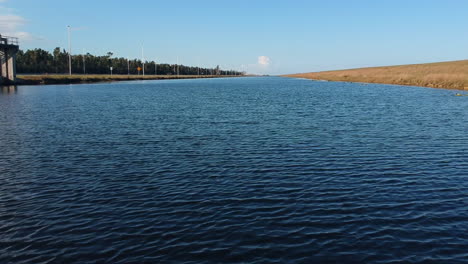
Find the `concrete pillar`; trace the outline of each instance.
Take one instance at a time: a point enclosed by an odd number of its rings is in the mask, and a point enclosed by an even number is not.
[[[16,80],[16,57],[17,49],[15,48],[3,47],[5,48],[0,49],[0,83],[15,82]]]
[[[3,63],[2,61],[3,51],[0,50],[0,81],[3,76],[3,66],[2,68]]]
[[[7,53],[8,75],[8,79],[13,82],[16,82],[16,52],[12,52],[14,51]]]
[[[2,56],[1,51],[0,52],[0,85],[4,84],[3,83],[3,67],[2,58],[1,60]]]
[[[0,71],[2,78],[7,79],[7,72],[6,55],[6,51],[3,49],[1,49],[0,52]]]

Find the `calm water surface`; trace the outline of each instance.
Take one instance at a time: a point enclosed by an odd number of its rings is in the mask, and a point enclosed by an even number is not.
[[[240,78],[232,79],[153,81],[85,85],[2,88],[0,95],[0,263],[365,263],[468,263],[468,97],[455,97],[456,91],[411,87],[323,82],[281,78]]]

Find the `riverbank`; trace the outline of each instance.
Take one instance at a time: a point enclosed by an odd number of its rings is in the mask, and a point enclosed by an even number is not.
[[[17,85],[36,85],[59,84],[70,84],[91,83],[108,82],[121,81],[144,80],[157,80],[180,79],[214,78],[231,77],[240,77],[242,76],[200,75],[178,75],[180,76],[172,75],[114,75],[17,75]]]
[[[364,68],[344,70],[284,75],[287,77],[312,79],[317,80],[355,82],[369,83],[390,84],[439,88],[455,89],[464,90],[468,90],[468,60],[457,61],[434,63],[394,66],[382,67]]]

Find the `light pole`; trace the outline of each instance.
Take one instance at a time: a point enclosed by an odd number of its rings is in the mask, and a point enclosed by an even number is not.
[[[71,28],[68,24],[67,28],[68,30],[68,51],[69,59],[68,57],[69,69],[69,75],[73,74],[72,73],[71,60]]]
[[[86,70],[85,57],[85,55],[86,57],[85,52],[83,47],[83,74],[86,74]]]
[[[142,73],[144,77],[145,74],[145,65],[144,56],[144,52],[143,43],[142,45],[141,51],[142,53],[142,71],[143,69]]]

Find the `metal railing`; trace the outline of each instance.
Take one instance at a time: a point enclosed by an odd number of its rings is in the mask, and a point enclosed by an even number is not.
[[[0,44],[8,45],[12,45],[19,46],[19,41],[17,37],[13,37],[5,36],[0,35]]]

